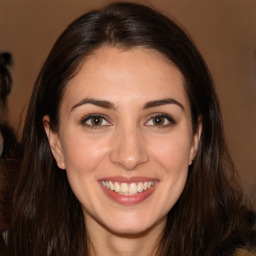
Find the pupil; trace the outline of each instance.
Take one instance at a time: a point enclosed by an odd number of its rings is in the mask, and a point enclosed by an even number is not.
[[[102,118],[100,117],[94,117],[92,120],[92,124],[95,125],[100,125],[102,122]]]
[[[159,117],[157,117],[154,119],[154,123],[157,125],[163,124],[163,118]]]

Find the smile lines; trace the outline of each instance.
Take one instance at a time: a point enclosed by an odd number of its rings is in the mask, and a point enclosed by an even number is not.
[[[133,183],[122,183],[107,181],[101,181],[102,185],[110,190],[114,191],[119,194],[122,195],[128,196],[132,196],[147,190],[155,184],[155,182],[154,181]]]

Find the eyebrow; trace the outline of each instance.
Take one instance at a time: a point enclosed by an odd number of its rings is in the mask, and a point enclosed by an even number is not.
[[[115,105],[112,103],[108,101],[104,100],[98,100],[89,98],[85,98],[83,99],[74,105],[72,106],[71,111],[78,107],[83,105],[86,104],[90,104],[103,108],[107,109],[111,109],[115,110],[117,109]],[[184,110],[184,106],[178,101],[172,98],[166,98],[168,99],[163,99],[152,101],[150,101],[145,104],[143,108],[145,110],[151,108],[169,104],[175,104],[181,108],[183,110]]]
[[[183,110],[184,110],[184,106],[178,101],[172,98],[167,98],[165,99],[157,100],[148,102],[144,105],[143,109],[147,109],[160,106],[170,104],[175,104],[181,108]]]
[[[73,106],[72,105],[71,111],[78,107],[83,105],[86,104],[91,104],[102,108],[111,109],[116,109],[115,105],[112,103],[108,101],[103,100],[99,100],[88,98],[84,98],[86,99],[83,99]]]

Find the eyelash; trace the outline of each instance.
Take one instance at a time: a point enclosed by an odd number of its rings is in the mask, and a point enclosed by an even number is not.
[[[98,129],[102,127],[103,126],[107,126],[111,126],[111,124],[104,115],[100,114],[91,114],[85,117],[81,120],[81,124],[87,127],[87,128],[94,129]],[[102,124],[99,125],[87,124],[88,120],[89,121],[93,122],[92,121],[93,118],[97,118],[101,119],[102,122],[104,122],[104,121],[108,123],[107,125],[106,124],[102,125]]]
[[[158,114],[151,115],[148,120],[145,123],[146,126],[151,126],[155,128],[165,128],[176,124],[176,122],[173,117],[167,114],[161,113],[156,113]],[[110,126],[112,125],[107,119],[104,115],[100,114],[91,114],[85,117],[81,120],[81,124],[91,129],[99,129],[104,126]],[[106,122],[109,124],[105,124],[93,125],[92,123],[90,124],[87,123],[89,120],[91,123],[93,118],[99,118],[103,123]],[[164,123],[162,124],[157,125],[155,124],[148,124],[149,122],[153,122],[154,118],[156,120],[157,118],[162,119],[164,119]],[[167,125],[166,123],[167,121]]]
[[[160,125],[153,124],[151,125],[147,125],[149,126],[153,126],[155,128],[165,128],[176,124],[176,122],[173,117],[167,114],[161,113],[157,113],[155,114],[150,116],[149,120],[144,124],[146,124],[150,122],[151,121],[152,123],[154,119],[156,120],[158,118],[165,119],[164,122],[164,124]],[[167,121],[167,125],[166,123]]]

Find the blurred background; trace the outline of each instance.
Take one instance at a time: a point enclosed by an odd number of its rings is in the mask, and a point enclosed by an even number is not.
[[[256,209],[256,0],[250,0],[144,0],[132,1],[142,3],[158,9],[166,15],[172,18],[188,31],[204,57],[212,73],[215,82],[223,113],[226,138],[233,158],[241,178],[242,183],[246,191],[253,201]],[[17,131],[19,126],[21,113],[25,113],[34,82],[43,63],[56,39],[69,23],[85,12],[112,2],[107,0],[45,0],[41,1],[29,0],[0,0],[0,52],[6,51],[12,53],[14,65],[10,68],[13,79],[13,89],[8,101],[10,123]]]

